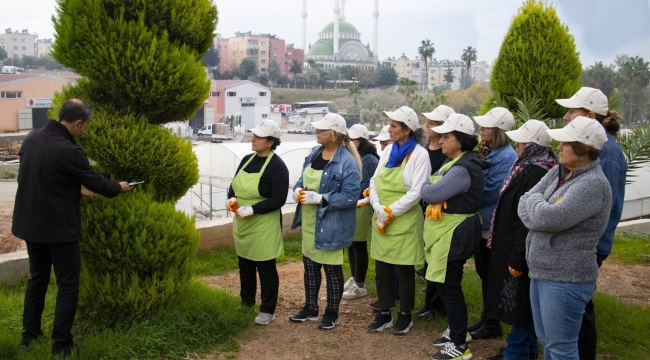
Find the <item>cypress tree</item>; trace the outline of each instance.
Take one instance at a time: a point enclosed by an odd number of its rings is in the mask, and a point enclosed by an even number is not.
[[[517,110],[516,98],[521,99],[525,97],[539,99],[541,107],[551,117],[562,117],[566,111],[555,103],[555,99],[571,97],[581,86],[580,78],[582,69],[574,39],[567,27],[560,22],[554,7],[537,0],[526,0],[513,20],[502,44],[491,75],[490,88],[504,100],[511,111]],[[482,107],[481,111],[485,113],[494,106],[495,97],[490,97]]]
[[[83,76],[74,85],[66,87],[54,97],[52,114],[56,114],[63,101],[73,97],[86,101],[93,109],[93,118],[78,143],[93,161],[98,171],[117,180],[146,181],[132,192],[114,199],[93,198],[82,201],[82,235],[81,248],[83,263],[80,291],[80,315],[90,321],[101,321],[110,325],[143,318],[163,308],[184,290],[192,277],[192,260],[196,254],[199,238],[193,219],[175,210],[174,205],[198,179],[198,162],[188,141],[177,137],[158,125],[169,121],[189,119],[208,97],[210,84],[201,60],[212,44],[217,20],[217,10],[210,0],[57,0],[56,14],[53,18],[56,39],[53,49],[53,58]]]

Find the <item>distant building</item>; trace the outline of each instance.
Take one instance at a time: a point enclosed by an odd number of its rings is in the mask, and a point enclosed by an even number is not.
[[[294,60],[300,64],[302,69],[304,69],[304,61],[305,63],[304,54],[304,49],[295,48],[293,43],[286,46],[285,63],[285,68],[286,72],[284,74],[288,74]]]
[[[220,59],[219,65],[219,69],[220,73],[224,73],[225,71],[230,70],[230,65],[228,61],[229,57],[228,56],[228,47],[229,41],[230,40],[221,38],[218,42],[218,48]]]
[[[18,31],[0,34],[0,48],[3,48],[7,53],[8,59],[15,58],[21,58],[25,56],[36,56],[35,40],[38,38],[38,34],[30,34],[26,29],[21,32]]]
[[[39,39],[37,40],[36,41],[36,55],[37,57],[41,57],[48,56],[51,52],[53,43],[53,39]]]
[[[272,60],[277,62],[280,68],[281,74],[288,74],[287,56],[291,56],[291,64],[294,59],[298,59],[302,66],[304,60],[304,56],[289,55],[289,52],[294,55],[296,49],[288,50],[285,44],[285,40],[270,34],[254,34],[251,32],[237,32],[234,37],[219,40],[218,46],[220,57],[220,62],[219,69],[221,73],[235,69],[239,66],[242,60],[246,58],[253,60],[256,64],[257,75],[268,75],[270,65]]]
[[[254,108],[255,117],[257,121],[269,118],[271,99],[271,91],[269,88],[253,82],[245,80],[212,80],[210,94],[205,106],[206,114],[212,112],[213,116],[207,115],[203,124],[191,124],[193,128],[202,126],[208,123],[217,123],[223,116],[242,115],[242,110]],[[251,128],[251,124],[247,124],[247,129]]]

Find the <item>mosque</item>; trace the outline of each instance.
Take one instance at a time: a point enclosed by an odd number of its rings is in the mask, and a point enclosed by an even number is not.
[[[318,34],[318,41],[310,46],[305,56],[305,60],[313,59],[317,64],[321,64],[325,68],[331,68],[349,65],[368,69],[377,67],[378,59],[377,51],[378,43],[378,0],[374,0],[374,12],[373,10],[374,24],[373,45],[372,50],[361,42],[361,35],[355,26],[345,20],[345,0],[334,0],[334,21],[326,25]],[[307,1],[303,0],[302,23],[302,43],[303,49],[307,49],[306,42]]]

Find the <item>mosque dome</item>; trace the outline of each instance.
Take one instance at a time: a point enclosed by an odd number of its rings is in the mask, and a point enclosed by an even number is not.
[[[357,30],[355,26],[348,22],[342,20],[340,21],[339,22],[339,32],[342,33],[349,33],[360,34],[358,30]],[[321,33],[333,33],[334,31],[334,22],[331,22],[325,26],[322,30]]]

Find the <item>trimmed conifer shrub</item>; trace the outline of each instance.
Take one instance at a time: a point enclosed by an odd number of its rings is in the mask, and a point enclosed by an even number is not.
[[[551,117],[562,117],[566,111],[555,103],[555,99],[571,97],[581,86],[580,78],[582,69],[574,39],[567,27],[561,23],[553,6],[538,0],[526,0],[513,20],[502,44],[491,75],[490,86],[493,91],[498,92],[511,111],[517,110],[516,98],[526,97],[539,99],[544,112]],[[490,97],[480,110],[484,113],[493,107],[494,97]]]
[[[199,236],[193,219],[175,210],[174,205],[198,179],[198,163],[189,142],[177,137],[158,125],[169,121],[189,119],[208,97],[209,85],[201,60],[212,43],[217,19],[217,10],[210,0],[129,0],[58,0],[54,23],[56,35],[53,57],[83,76],[74,85],[64,87],[61,93],[54,95],[52,114],[56,114],[62,103],[69,98],[78,98],[87,102],[93,110],[92,121],[77,141],[92,160],[97,171],[118,181],[146,181],[132,192],[110,200],[97,196],[82,201],[82,237],[81,248],[83,264],[80,293],[80,316],[110,325],[144,318],[169,304],[186,288],[193,275],[191,262],[197,251]]]

